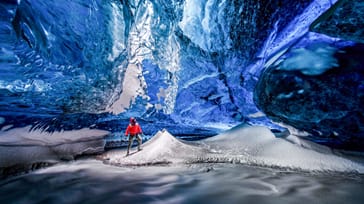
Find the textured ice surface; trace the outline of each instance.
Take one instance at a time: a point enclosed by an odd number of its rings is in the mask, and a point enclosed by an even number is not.
[[[243,121],[248,115],[257,111],[252,98],[252,92],[263,63],[256,67],[247,65],[254,64],[257,58],[264,61],[287,44],[291,44],[306,32],[310,23],[334,2],[302,1],[292,6],[288,0],[279,3],[275,1],[223,1],[211,0],[195,1],[191,0],[183,1],[108,1],[96,0],[91,2],[82,0],[60,2],[56,0],[42,2],[31,0],[9,1],[0,3],[1,14],[1,45],[0,108],[5,116],[20,112],[27,116],[50,117],[81,112],[92,113],[109,112],[141,115],[161,119],[158,114],[167,114],[178,122],[197,122],[202,124],[206,122],[230,122]]]
[[[8,167],[14,165],[18,165],[31,164],[37,162],[58,161],[62,159],[72,159],[76,156],[80,155],[98,153],[104,150],[105,141],[103,139],[108,132],[107,131],[87,129],[87,128],[79,130],[49,133],[38,130],[30,131],[29,126],[24,128],[17,128],[6,131],[2,130],[0,132],[0,167]]]
[[[140,204],[161,203],[179,203],[183,204],[196,203],[269,203],[273,204],[286,203],[339,203],[362,204],[364,199],[363,190],[363,175],[357,175],[341,173],[312,173],[292,172],[279,169],[262,168],[243,165],[226,164],[202,164],[167,166],[127,167],[119,167],[106,165],[99,161],[90,159],[67,163],[63,163],[24,175],[0,181],[0,203],[18,203],[37,204],[41,203],[54,204],[62,203],[66,204],[83,203],[136,203]]]
[[[195,142],[184,142],[177,139],[166,131],[160,131],[150,140],[142,145],[143,151],[133,150],[130,156],[125,156],[126,150],[115,150],[104,153],[102,157],[108,163],[121,166],[134,165],[168,164],[211,163],[236,163],[297,170],[310,171],[328,171],[351,172],[357,172],[364,173],[364,165],[350,160],[335,154],[328,148],[308,141],[303,141],[296,137],[291,135],[286,138],[276,138],[272,132],[267,128],[259,126],[244,126],[242,127],[237,127],[214,137]]]
[[[253,92],[262,71],[299,42],[302,49],[313,42],[308,29],[311,23],[337,1],[308,0],[298,1],[293,4],[291,0],[269,0],[265,1],[247,0],[226,1],[210,0],[171,0],[119,1],[51,0],[45,1],[29,0],[0,2],[0,118],[0,127],[10,124],[19,127],[36,124],[42,124],[42,128],[56,129],[66,125],[68,130],[91,126],[96,117],[108,117],[107,112],[118,114],[124,119],[130,116],[141,117],[149,121],[172,121],[174,125],[189,124],[200,127],[208,123],[219,123],[232,124],[249,121],[253,124],[263,124],[271,127],[275,126],[263,115],[255,117],[259,111],[253,100]],[[326,56],[317,56],[317,52],[310,52],[306,48],[303,57],[298,55],[286,61],[285,69],[292,70],[298,68],[305,73],[316,74],[331,70],[329,65],[336,64],[329,51]],[[353,128],[361,130],[362,118],[358,117],[358,125]],[[349,22],[355,19],[352,12],[348,12]],[[323,41],[329,37],[316,37],[315,42]],[[289,97],[291,93],[283,93],[282,97]],[[362,84],[355,88],[362,90]],[[66,118],[74,118],[70,120],[62,120]],[[289,123],[297,128],[297,124]],[[306,60],[308,55],[312,60]],[[314,105],[313,110],[319,109]]]
[[[364,76],[364,62],[363,57],[364,47],[362,44],[346,45],[334,50],[331,46],[317,44],[313,47],[299,48],[291,53],[287,53],[286,58],[281,59],[281,63],[268,67],[261,76],[255,90],[255,100],[257,105],[268,117],[277,122],[287,124],[311,134],[309,138],[315,141],[332,147],[350,150],[360,151],[364,151],[364,131],[363,127],[364,121],[363,109],[364,99],[364,88],[363,84]],[[332,42],[331,45],[339,45],[339,42]]]

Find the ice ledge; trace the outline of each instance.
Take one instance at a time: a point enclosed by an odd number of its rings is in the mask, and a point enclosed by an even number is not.
[[[20,171],[27,171],[38,167],[47,166],[51,164],[56,163],[62,160],[72,160],[76,156],[99,153],[104,151],[105,142],[104,138],[108,133],[107,131],[99,130],[94,130],[86,128],[78,130],[49,133],[40,131],[41,130],[30,131],[30,127],[25,127],[23,128],[17,128],[6,131],[2,130],[0,132],[0,177],[8,176],[6,174],[14,174]]]

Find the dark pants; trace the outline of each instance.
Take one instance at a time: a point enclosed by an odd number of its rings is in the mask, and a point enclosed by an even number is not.
[[[129,154],[129,151],[131,147],[134,140],[134,138],[136,138],[138,142],[138,150],[141,150],[142,139],[140,135],[141,134],[136,134],[138,135],[130,135],[129,138],[128,143],[127,154]]]

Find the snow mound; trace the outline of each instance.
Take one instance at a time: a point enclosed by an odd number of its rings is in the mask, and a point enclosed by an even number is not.
[[[283,168],[303,170],[306,171],[314,171],[355,172],[364,173],[364,165],[354,162],[339,155],[335,155],[332,150],[325,146],[320,145],[307,141],[302,140],[295,136],[291,135],[286,138],[276,138],[272,132],[266,127],[255,126],[249,127],[238,127],[221,134],[215,137],[206,139],[206,140],[200,142],[206,147],[216,153],[214,156],[220,160],[226,160],[241,163]]]
[[[253,126],[239,126],[214,137],[195,142],[184,142],[174,137],[165,130],[159,132],[150,140],[142,145],[143,150],[139,152],[135,150],[131,151],[131,155],[125,157],[126,149],[109,151],[104,154],[102,158],[115,165],[139,165],[170,164],[183,163],[187,164],[194,163],[235,163],[244,164],[303,171],[348,172],[353,172],[364,173],[364,165],[343,157],[334,153],[331,149],[299,138],[291,135],[286,138],[277,138],[267,127]]]
[[[103,157],[108,159],[111,164],[126,165],[141,165],[160,164],[179,163],[188,161],[188,160],[197,156],[203,154],[203,149],[190,143],[184,142],[178,139],[173,136],[166,130],[162,130],[157,132],[149,141],[142,145],[142,151],[137,151],[135,147],[130,151],[130,155],[126,157],[126,149],[107,152]]]

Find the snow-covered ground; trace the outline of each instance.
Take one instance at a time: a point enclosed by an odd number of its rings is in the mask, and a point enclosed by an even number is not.
[[[143,151],[137,151],[135,147],[129,156],[126,156],[126,150],[122,149],[109,151],[103,154],[100,158],[111,164],[121,166],[135,165],[168,164],[214,163],[236,163],[271,167],[307,171],[323,171],[346,172],[353,172],[364,173],[364,164],[353,161],[333,152],[331,149],[311,142],[302,140],[295,136],[291,135],[285,138],[277,138],[268,128],[260,126],[239,126],[214,137],[194,142],[187,142],[177,139],[166,130],[160,131],[150,140],[142,145]]]
[[[359,160],[352,160],[327,147],[303,140],[293,135],[278,139],[267,127],[259,126],[246,126],[242,125],[224,132],[216,136],[197,141],[185,141],[178,139],[165,130],[160,131],[142,145],[142,151],[137,151],[136,147],[132,148],[130,156],[126,156],[126,148],[116,149],[102,153],[104,149],[105,141],[104,136],[109,132],[98,130],[84,129],[72,131],[49,133],[36,130],[31,132],[29,127],[13,129],[8,131],[0,130],[0,168],[9,167],[13,165],[23,165],[41,162],[52,162],[71,159],[78,155],[101,153],[98,157],[109,164],[120,166],[136,166],[166,164],[170,165],[181,164],[212,163],[232,163],[288,169],[303,171],[319,171],[352,172],[364,173],[364,163]]]
[[[126,149],[118,150],[114,150],[107,152],[101,156],[102,159],[107,160],[112,164],[119,165],[145,165],[158,164],[179,163],[183,163],[194,157],[198,155],[202,155],[206,154],[205,150],[197,145],[193,145],[196,143],[182,141],[178,139],[173,136],[166,130],[162,130],[157,132],[152,138],[142,145],[142,151],[137,151],[137,149],[133,148],[129,156],[126,156]]]

